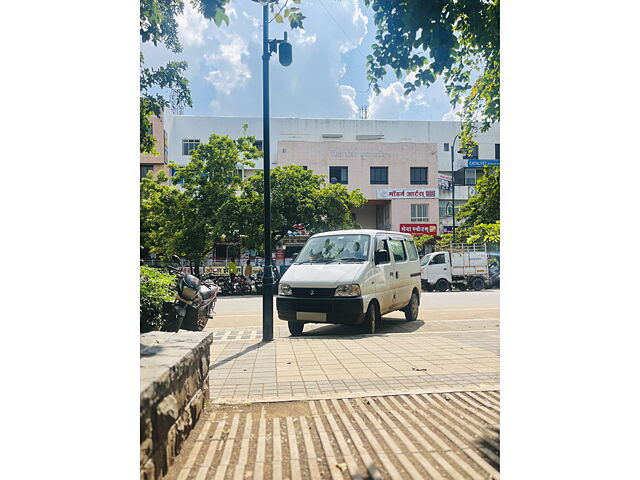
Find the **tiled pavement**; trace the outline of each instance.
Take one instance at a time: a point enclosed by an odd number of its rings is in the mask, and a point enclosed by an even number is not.
[[[393,396],[209,407],[165,478],[169,480],[241,479],[329,479],[394,479],[483,480],[499,478],[500,460],[499,392],[476,392]]]
[[[263,343],[259,341],[260,330],[256,328],[235,331],[227,329],[212,330],[216,339],[211,348],[210,398],[213,403],[237,403],[350,397],[368,395],[494,390],[499,390],[499,340],[498,321],[491,319],[457,321],[400,323],[390,320],[381,334],[365,335],[350,327],[334,326],[316,326],[314,330],[302,337],[289,338],[285,326],[277,325],[273,342]]]

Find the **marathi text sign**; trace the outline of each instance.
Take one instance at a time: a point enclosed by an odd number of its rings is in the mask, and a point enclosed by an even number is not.
[[[376,194],[376,198],[381,199],[397,198],[402,199],[419,199],[438,198],[438,191],[435,189],[410,189],[377,189]]]
[[[427,224],[419,223],[417,224],[400,224],[399,229],[400,232],[407,233],[418,236],[421,235],[437,235],[437,224]]]

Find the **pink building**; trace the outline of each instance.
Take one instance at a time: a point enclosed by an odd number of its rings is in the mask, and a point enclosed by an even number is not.
[[[329,182],[343,184],[350,190],[359,188],[369,201],[365,206],[354,211],[355,219],[363,228],[384,229],[419,234],[438,235],[439,212],[437,144],[433,143],[417,143],[401,142],[395,143],[327,141],[318,142],[308,141],[277,141],[277,164],[282,165],[299,165],[326,176]]]
[[[164,128],[163,119],[151,115],[149,119],[152,126],[152,133],[155,139],[155,150],[159,155],[147,154],[140,154],[140,178],[142,179],[149,171],[153,172],[155,178],[160,171],[164,171],[167,176],[171,178],[171,173],[169,167],[167,167],[168,159],[168,150],[167,133]]]

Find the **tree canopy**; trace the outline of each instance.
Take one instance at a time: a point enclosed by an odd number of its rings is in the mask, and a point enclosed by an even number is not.
[[[350,208],[358,208],[366,203],[366,199],[359,189],[349,190],[342,184],[327,184],[324,176],[315,174],[310,170],[304,170],[301,166],[290,165],[275,167],[271,172],[271,215],[272,239],[274,243],[298,228],[303,228],[311,233],[346,228],[358,228],[352,217]],[[246,180],[240,195],[230,200],[226,206],[226,212],[222,216],[228,230],[246,236],[245,245],[251,248],[261,248],[264,234],[263,212],[264,200],[264,172],[259,172]]]
[[[499,0],[364,0],[366,5],[372,8],[377,29],[372,54],[367,57],[368,77],[376,93],[380,93],[380,82],[390,69],[399,79],[406,74],[405,94],[409,94],[418,87],[431,85],[438,77],[442,77],[453,105],[462,107],[463,132],[461,136],[464,150],[473,147],[474,122],[480,122],[484,131],[500,118],[500,9]]]
[[[458,218],[465,223],[463,226],[468,227],[480,224],[489,224],[500,220],[500,171],[499,167],[485,167],[483,176],[477,181],[476,188],[476,195],[472,196],[465,204],[460,207]]]
[[[220,218],[226,202],[235,196],[241,187],[241,180],[238,170],[238,165],[252,165],[252,160],[261,156],[261,152],[254,146],[255,138],[250,136],[233,139],[229,137],[212,134],[208,143],[201,144],[192,153],[191,161],[185,166],[171,165],[176,171],[172,181],[180,187],[159,184],[164,178],[153,179],[150,174],[141,181],[141,246],[156,254],[166,258],[174,254],[185,257],[194,262],[197,268],[203,258],[226,232]]]

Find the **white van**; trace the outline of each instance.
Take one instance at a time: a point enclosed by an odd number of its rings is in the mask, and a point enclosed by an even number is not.
[[[404,311],[407,321],[417,320],[420,298],[421,283],[419,257],[412,236],[404,233],[374,230],[344,230],[323,233],[312,236],[307,242],[294,262],[286,271],[280,281],[276,302],[279,319],[287,321],[291,335],[301,335],[305,323],[363,324],[367,332],[374,333],[381,324],[381,316],[396,310]]]

